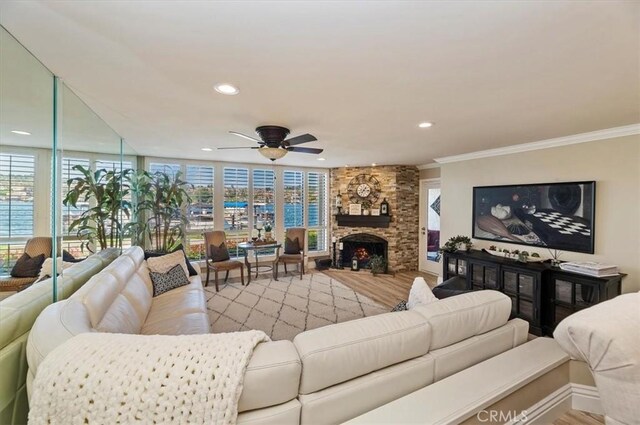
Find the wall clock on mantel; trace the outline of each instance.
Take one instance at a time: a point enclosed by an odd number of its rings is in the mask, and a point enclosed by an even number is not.
[[[347,190],[351,203],[360,203],[367,201],[373,206],[378,201],[381,190],[381,186],[378,180],[373,175],[359,174],[349,182]]]

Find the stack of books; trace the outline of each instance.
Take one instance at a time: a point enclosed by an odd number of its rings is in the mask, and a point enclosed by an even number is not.
[[[566,262],[560,264],[560,269],[586,275],[597,277],[602,277],[615,276],[619,274],[618,267],[614,265],[610,265],[593,262]]]

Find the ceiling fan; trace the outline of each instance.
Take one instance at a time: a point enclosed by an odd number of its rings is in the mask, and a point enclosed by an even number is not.
[[[293,152],[313,154],[319,154],[323,152],[323,149],[315,148],[298,147],[298,145],[318,140],[316,137],[310,134],[305,134],[284,140],[290,132],[289,129],[279,126],[267,125],[257,127],[255,130],[260,139],[255,138],[235,131],[229,131],[229,133],[257,142],[259,146],[249,147],[220,147],[219,150],[230,149],[256,149],[264,156],[272,161],[282,158],[289,152]]]

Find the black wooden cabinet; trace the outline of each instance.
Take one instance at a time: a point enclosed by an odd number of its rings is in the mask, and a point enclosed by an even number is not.
[[[492,255],[481,251],[472,250],[467,252],[443,253],[443,276],[445,280],[455,276],[460,276],[466,279],[468,289],[473,290],[491,289],[501,291],[511,298],[513,316],[527,320],[530,324],[530,332],[539,335],[551,335],[557,324],[563,319],[574,312],[614,297],[620,294],[623,274],[614,277],[598,278],[565,271],[545,263],[524,263]]]

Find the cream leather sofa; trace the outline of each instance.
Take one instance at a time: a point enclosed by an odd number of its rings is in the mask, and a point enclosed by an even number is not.
[[[25,350],[29,333],[37,317],[46,307],[52,303],[53,295],[53,279],[49,278],[37,283],[18,293],[0,301],[0,424],[23,424],[27,422],[28,405],[27,400],[27,364]],[[62,275],[57,279],[57,299],[64,299],[68,297],[84,284],[93,276],[119,256],[119,249],[111,248],[102,251],[64,270]]]
[[[508,320],[511,310],[511,300],[500,292],[482,291],[453,297],[408,311],[384,314],[328,326],[300,333],[293,341],[278,341],[262,343],[257,346],[247,369],[239,405],[238,424],[312,424],[339,423],[352,418],[521,344],[527,340],[528,323],[518,319]],[[204,294],[199,276],[191,277],[191,284],[152,298],[151,284],[142,251],[138,248],[131,248],[66,301],[49,306],[39,317],[30,336],[27,351],[30,376],[36,372],[38,365],[49,352],[67,339],[81,332],[119,332],[147,334],[177,334],[210,332]]]

